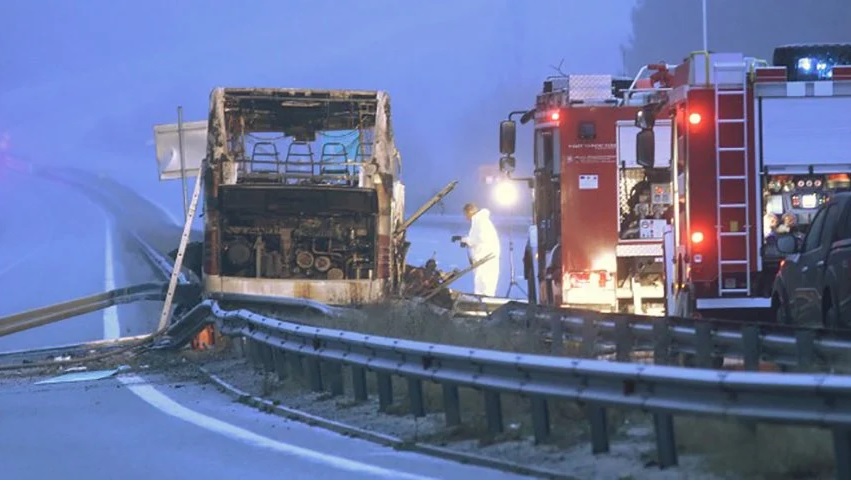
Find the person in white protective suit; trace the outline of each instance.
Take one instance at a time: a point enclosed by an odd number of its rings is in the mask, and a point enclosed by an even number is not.
[[[472,222],[468,235],[460,238],[456,237],[452,240],[461,240],[461,247],[468,247],[471,263],[475,263],[489,254],[493,254],[494,258],[474,269],[474,294],[491,297],[495,297],[499,274],[500,264],[500,241],[495,227],[490,218],[490,211],[486,209],[480,209],[472,203],[464,205],[464,215]]]

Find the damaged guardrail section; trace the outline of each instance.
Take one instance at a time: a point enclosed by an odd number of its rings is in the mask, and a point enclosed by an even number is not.
[[[355,399],[362,402],[368,398],[366,376],[369,371],[377,376],[379,406],[383,409],[392,403],[392,376],[402,377],[407,383],[411,414],[425,416],[422,382],[427,381],[441,384],[443,389],[443,407],[448,426],[461,424],[459,387],[475,388],[483,394],[488,428],[495,433],[503,431],[500,394],[511,393],[528,397],[532,404],[532,422],[536,441],[547,441],[551,429],[548,412],[548,399],[563,399],[587,405],[594,454],[609,450],[606,408],[630,408],[650,412],[654,417],[657,450],[661,467],[677,465],[677,450],[674,437],[673,414],[728,417],[752,421],[807,425],[833,429],[836,452],[837,472],[841,480],[851,476],[851,376],[730,372],[519,354],[409,341],[308,326],[265,317],[246,310],[225,311],[215,301],[207,300],[194,310],[206,310],[219,319],[222,333],[247,340],[247,351],[271,371],[285,369],[288,364],[299,370],[306,369],[313,390],[324,389],[319,363],[326,363],[334,373],[328,387],[332,394],[343,395],[342,366],[350,366]]]
[[[124,288],[121,288],[53,305],[11,315],[0,317],[0,336],[7,335],[96,311],[116,305],[146,300],[155,301],[164,300],[167,284],[157,283],[146,283]]]

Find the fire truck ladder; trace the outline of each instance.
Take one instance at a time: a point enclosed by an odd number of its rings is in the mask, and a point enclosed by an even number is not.
[[[750,211],[752,207],[749,201],[750,189],[750,178],[748,168],[747,66],[743,63],[714,63],[713,70],[716,85],[714,98],[715,116],[716,173],[717,218],[716,237],[718,271],[718,292],[720,297],[726,294],[749,294],[751,290],[751,278],[750,269],[752,252],[751,241]],[[739,287],[738,281],[734,287],[725,287],[725,273],[738,272],[743,269],[745,274],[745,287]],[[741,96],[741,114],[737,113],[738,108],[730,108],[728,102],[722,102],[722,97]],[[729,225],[725,226],[722,219],[729,218],[731,213],[739,213],[732,218],[743,220],[743,224],[738,230]],[[741,141],[736,139],[735,132],[723,127],[730,124],[741,126]],[[732,84],[725,80],[736,74],[741,75],[740,83]],[[743,240],[745,244],[743,257],[738,248]],[[727,84],[722,87],[722,78]],[[722,110],[722,103],[727,109]],[[722,161],[726,165],[722,169]]]

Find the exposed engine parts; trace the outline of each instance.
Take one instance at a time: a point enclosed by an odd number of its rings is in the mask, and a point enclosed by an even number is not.
[[[370,279],[374,272],[374,218],[367,215],[326,215],[300,218],[293,216],[274,219],[275,225],[248,226],[229,218],[224,227],[223,240],[226,275],[261,278],[329,280]]]
[[[638,181],[630,190],[626,202],[626,209],[622,209],[621,216],[621,239],[636,239],[652,237],[660,237],[654,228],[656,223],[646,221],[660,221],[659,224],[664,224],[672,217],[673,213],[670,184],[664,183],[652,183],[649,179]]]

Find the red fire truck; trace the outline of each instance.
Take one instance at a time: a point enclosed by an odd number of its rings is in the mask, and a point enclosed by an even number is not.
[[[773,65],[738,53],[693,53],[678,66],[648,65],[631,81],[611,79],[608,95],[604,95],[602,76],[597,79],[596,95],[582,97],[582,85],[594,80],[570,75],[559,89],[549,80],[533,108],[520,122],[535,119],[535,204],[539,278],[543,303],[649,314],[723,316],[771,306],[771,283],[782,258],[771,243],[775,230],[794,229],[804,234],[813,214],[832,192],[848,188],[851,153],[851,71],[848,45],[832,46],[786,46],[775,49]],[[510,174],[513,158],[503,149],[502,169]],[[504,122],[500,133],[513,134],[513,126]]]
[[[534,119],[534,224],[532,245],[536,253],[526,259],[537,258],[534,266],[524,266],[526,274],[536,271],[541,304],[592,308],[605,311],[622,310],[622,305],[633,304],[632,284],[618,279],[619,221],[636,183],[631,179],[645,170],[636,163],[634,150],[625,150],[619,156],[618,147],[623,142],[634,144],[638,128],[634,126],[634,118],[656,89],[639,87],[639,80],[652,86],[665,78],[645,67],[636,79],[617,78],[610,75],[568,75],[547,79],[534,107],[519,120],[524,124]],[[514,121],[508,120],[501,123],[501,169],[510,176],[514,169]],[[643,292],[645,299],[664,306],[665,292],[660,282],[655,292]],[[664,143],[663,120],[657,123],[656,136],[660,145]],[[639,254],[647,242],[639,239],[638,249],[627,246]],[[653,230],[645,226],[642,235],[651,235]]]

